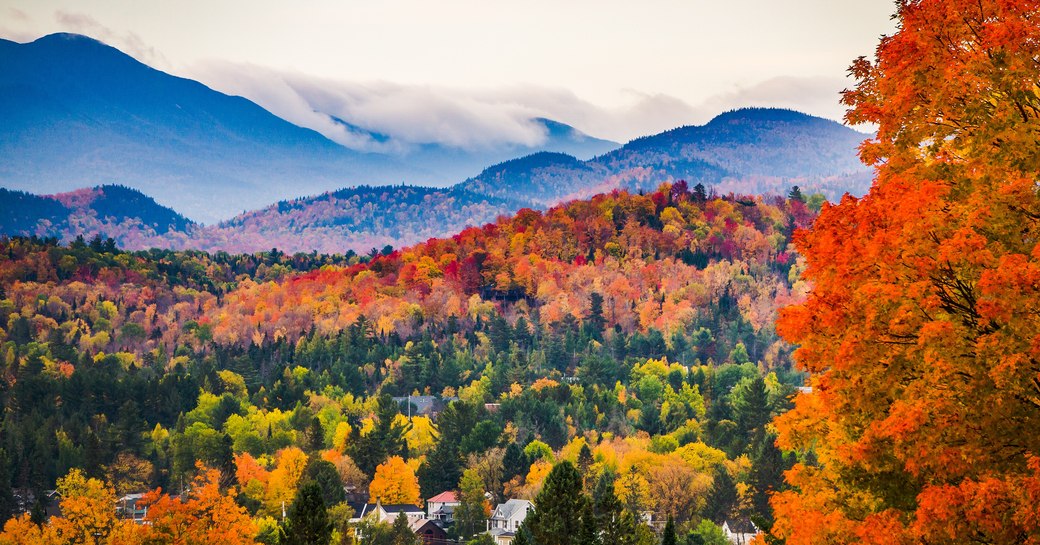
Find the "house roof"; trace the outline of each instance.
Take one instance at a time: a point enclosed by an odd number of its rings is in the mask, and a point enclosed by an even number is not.
[[[427,500],[427,503],[458,503],[456,492],[454,491],[445,491]]]
[[[416,519],[409,523],[409,527],[413,533],[419,533],[422,529],[428,525],[432,528],[436,528],[436,533],[444,533],[444,529],[435,522],[435,521],[427,519]]]
[[[431,515],[441,514],[442,515],[449,515],[453,514],[456,505],[449,504],[445,504],[434,511]]]
[[[409,504],[392,504],[388,505],[380,505],[386,513],[425,513],[422,509],[417,506]]]
[[[414,414],[425,415],[432,413],[436,408],[439,402],[437,396],[426,395],[422,396],[412,396],[394,397],[393,400],[400,405],[406,406],[402,410],[407,411],[407,403],[415,406]]]
[[[511,519],[522,511],[526,517],[526,511],[534,505],[530,501],[519,499],[510,499],[503,503],[498,505],[495,510],[491,518],[499,520]]]
[[[730,532],[737,534],[752,534],[757,533],[758,529],[748,518],[739,518],[737,519],[727,519],[724,524],[729,528]]]
[[[408,514],[421,515],[425,514],[423,510],[417,506],[409,504],[378,504],[386,513],[391,514],[407,513]],[[373,503],[360,503],[358,504],[348,504],[354,509],[356,518],[361,518],[371,514],[376,511],[377,504]]]

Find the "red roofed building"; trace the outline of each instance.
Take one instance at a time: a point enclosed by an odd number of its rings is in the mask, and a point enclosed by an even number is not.
[[[430,520],[439,521],[445,524],[451,524],[454,520],[453,513],[455,508],[460,505],[455,491],[445,491],[427,500],[426,503],[428,510],[428,517]]]

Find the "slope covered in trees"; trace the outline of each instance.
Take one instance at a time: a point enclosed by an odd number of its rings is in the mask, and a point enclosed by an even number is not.
[[[68,241],[77,237],[90,238],[99,235],[105,238],[113,238],[120,247],[142,248],[175,246],[184,242],[199,226],[167,207],[160,205],[148,196],[128,187],[107,185],[54,195],[41,196],[0,188],[0,233],[10,236],[24,236],[53,237]]]
[[[347,539],[352,508],[345,502],[385,497],[411,504],[455,488],[470,505],[460,511],[474,528],[487,508],[479,497],[536,499],[553,468],[573,464],[583,487],[573,501],[593,511],[580,517],[591,531],[630,536],[633,543],[650,544],[657,526],[648,526],[641,513],[650,512],[662,525],[670,514],[681,534],[714,535],[720,522],[731,516],[770,517],[765,499],[791,461],[774,448],[767,422],[783,409],[800,376],[789,369],[790,348],[778,339],[771,324],[777,306],[800,298],[799,262],[788,246],[793,229],[811,223],[814,213],[801,199],[706,198],[702,188],[677,184],[646,195],[617,192],[541,212],[526,210],[492,224],[375,257],[268,253],[237,255],[163,251],[121,252],[111,240],[58,246],[54,241],[11,239],[0,242],[0,317],[3,360],[0,484],[0,506],[6,516],[26,509],[59,479],[102,479],[120,495],[157,486],[176,495],[198,476],[197,497],[152,495],[154,523],[135,538],[112,518],[102,520],[104,533],[131,542],[183,530],[198,500],[216,505],[230,497],[252,520],[226,519],[249,538],[271,544],[303,535]],[[39,529],[28,516],[10,521],[0,539],[54,532],[79,520],[70,512]],[[400,406],[390,397],[424,393],[444,398],[444,408],[435,419]],[[377,543],[394,543],[404,531],[368,521],[360,531]]]

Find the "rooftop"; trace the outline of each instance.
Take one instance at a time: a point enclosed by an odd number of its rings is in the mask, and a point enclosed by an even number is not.
[[[458,503],[456,492],[454,491],[445,491],[427,500],[427,503]]]

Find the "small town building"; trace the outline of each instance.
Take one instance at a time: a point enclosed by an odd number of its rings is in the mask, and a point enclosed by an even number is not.
[[[427,509],[427,516],[429,519],[441,522],[445,524],[452,524],[454,521],[454,509],[460,505],[455,491],[447,491],[426,500]]]
[[[740,518],[736,519],[728,519],[722,524],[722,529],[730,543],[737,545],[746,545],[750,544],[755,535],[759,532],[757,528],[748,518]]]
[[[131,520],[137,524],[144,524],[148,509],[148,507],[142,504],[141,501],[145,495],[144,493],[125,494],[116,501],[116,513],[119,518]]]
[[[417,506],[409,504],[392,504],[384,505],[379,502],[374,504],[368,503],[351,505],[355,512],[354,517],[349,521],[355,524],[367,518],[373,518],[376,522],[392,524],[400,516],[406,516],[410,524],[417,520],[425,520],[427,513]]]
[[[410,523],[409,528],[427,545],[446,545],[448,542],[448,535],[444,528],[436,522],[438,521],[424,519],[426,520],[416,520]]]
[[[508,545],[513,541],[516,532],[524,521],[529,513],[533,509],[533,505],[529,500],[511,499],[503,503],[499,504],[493,512],[487,523],[487,531],[498,545]]]

